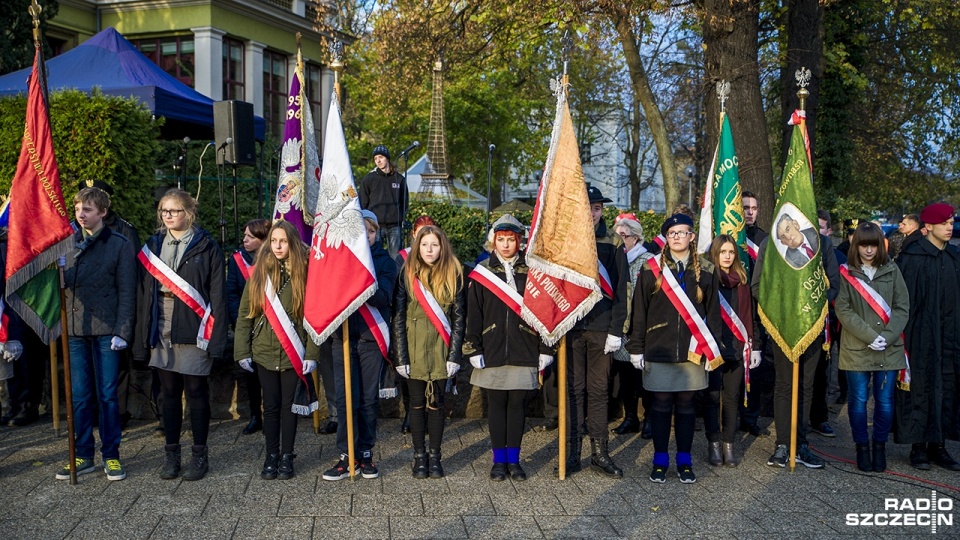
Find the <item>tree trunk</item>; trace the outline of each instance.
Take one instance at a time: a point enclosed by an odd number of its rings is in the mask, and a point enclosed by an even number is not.
[[[618,33],[629,72],[634,95],[642,106],[658,153],[663,178],[664,194],[667,213],[670,213],[679,201],[678,173],[672,148],[665,123],[650,85],[640,54],[633,28],[629,19],[620,13],[610,12],[609,15]]]
[[[782,94],[781,99],[782,136],[781,145],[781,163],[789,147],[792,129],[787,123],[795,109],[801,107],[796,93],[799,89],[795,75],[800,68],[810,69],[812,75],[807,88],[810,94],[805,103],[807,131],[810,139],[811,153],[815,147],[816,121],[823,70],[824,26],[824,11],[818,0],[784,0],[786,6],[787,52],[785,62],[782,66],[780,76]]]
[[[702,13],[705,50],[705,79],[707,131],[708,135],[706,150],[709,156],[705,166],[710,167],[718,140],[720,104],[716,94],[716,83],[724,79],[730,83],[730,95],[725,108],[730,122],[738,158],[742,189],[756,193],[760,212],[757,224],[769,232],[774,202],[773,171],[762,100],[758,61],[759,3],[755,0],[704,0]],[[712,181],[713,171],[704,171],[708,182]]]

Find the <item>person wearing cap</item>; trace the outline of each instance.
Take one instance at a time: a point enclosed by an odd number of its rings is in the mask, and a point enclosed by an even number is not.
[[[960,401],[957,375],[960,371],[960,262],[957,251],[950,243],[954,220],[954,208],[944,203],[935,203],[921,210],[920,218],[926,225],[928,235],[904,247],[897,261],[904,278],[909,297],[909,316],[904,333],[910,379],[908,388],[898,388],[895,395],[894,443],[911,444],[910,463],[915,469],[928,470],[932,463],[952,471],[960,470],[960,464],[946,451],[944,440],[959,440]]]
[[[627,264],[625,254],[614,234],[610,234],[602,218],[603,204],[613,202],[604,196],[598,188],[590,186],[587,193],[595,229],[595,237],[598,260],[606,275],[601,274],[602,297],[585,317],[579,321],[567,335],[568,360],[567,371],[570,418],[565,436],[569,442],[566,470],[568,474],[581,470],[580,458],[582,442],[581,434],[586,427],[591,443],[591,468],[613,478],[622,478],[624,472],[613,461],[608,452],[608,382],[611,366],[612,354],[622,346],[624,325],[627,318]]]
[[[695,237],[693,220],[687,215],[678,213],[668,218],[660,229],[667,241],[662,253],[644,264],[632,302],[631,332],[626,345],[632,365],[643,371],[643,385],[653,396],[650,415],[654,446],[653,466],[649,479],[657,484],[665,482],[670,459],[668,453],[671,424],[675,431],[677,452],[675,457],[676,469],[681,483],[692,483],[697,480],[692,468],[691,452],[696,418],[694,394],[708,387],[709,360],[688,350],[694,334],[683,320],[682,313],[675,303],[685,295],[689,305],[696,313],[687,313],[703,320],[710,335],[721,336],[721,322],[717,278],[714,265],[690,249]]]
[[[650,394],[642,388],[642,372],[629,363],[629,354],[623,346],[614,353],[613,358],[618,361],[612,363],[614,385],[619,377],[619,395],[624,407],[624,418],[621,424],[612,430],[618,435],[641,432],[644,439],[653,438],[649,420],[650,403]],[[627,293],[628,321],[630,320],[631,302],[639,274],[645,262],[655,255],[644,247],[644,233],[642,225],[634,213],[620,213],[615,222],[614,231],[621,238],[627,259],[629,279]],[[642,399],[646,419],[641,423],[638,416],[637,407]],[[624,327],[625,334],[629,329],[628,322]]]
[[[386,247],[391,258],[396,258],[402,244],[402,228],[408,208],[409,195],[405,177],[396,170],[391,161],[389,151],[385,145],[377,145],[372,152],[376,168],[361,179],[358,188],[358,195],[361,207],[372,211],[377,217],[379,223],[381,239],[386,242]]]
[[[806,248],[821,251],[821,264],[828,280],[827,300],[832,303],[839,292],[840,275],[835,250],[826,248],[832,245],[830,239],[814,230],[812,236],[809,231],[813,228],[800,229],[799,221],[785,213],[784,219],[777,225],[777,238],[767,238],[761,243],[751,279],[752,296],[760,302],[760,282],[766,249],[777,249],[776,245],[770,245],[770,241],[780,241],[790,249],[804,252],[803,257],[807,257]],[[776,432],[776,446],[774,452],[767,461],[767,466],[786,467],[789,460],[789,446],[791,438],[791,421],[793,377],[793,364],[778,346],[772,344],[775,375],[773,403]],[[808,421],[813,397],[814,379],[825,339],[824,333],[820,333],[816,339],[802,352],[799,359],[800,369],[798,384],[799,397],[797,431],[797,448],[796,461],[809,468],[824,468],[824,460],[810,450],[806,437],[810,430]],[[785,259],[790,262],[789,255],[785,254]]]
[[[511,290],[522,296],[526,284],[527,268],[523,252],[520,248],[524,232],[523,226],[511,215],[507,214],[498,219],[491,228],[485,248],[492,255],[468,276],[466,325],[462,349],[473,367],[470,380],[473,385],[486,389],[488,412],[487,416],[491,442],[493,465],[489,477],[495,481],[502,481],[509,477],[515,481],[525,481],[527,476],[520,464],[521,441],[524,429],[527,396],[539,387],[538,372],[554,361],[555,349],[543,343],[536,332],[501,297]]]
[[[363,478],[374,479],[380,475],[374,462],[372,451],[376,441],[377,429],[377,410],[381,375],[386,359],[378,343],[378,338],[389,338],[389,332],[377,336],[360,311],[355,311],[349,319],[354,445],[359,458],[353,466],[358,468]],[[377,291],[364,303],[372,315],[374,309],[388,325],[391,318],[391,303],[398,272],[397,266],[380,243],[378,220],[372,211],[364,209],[362,213],[377,280]],[[350,477],[347,430],[346,391],[343,350],[343,346],[333,346],[332,350],[333,376],[335,388],[335,406],[339,420],[336,433],[336,444],[340,454],[340,460],[322,475],[324,480],[335,481]],[[328,341],[339,344],[343,342],[342,325]]]

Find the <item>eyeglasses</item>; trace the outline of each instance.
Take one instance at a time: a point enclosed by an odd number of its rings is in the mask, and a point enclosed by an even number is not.
[[[637,236],[627,233],[618,233],[619,236],[624,239],[635,237]]]
[[[694,233],[691,231],[670,231],[666,233],[666,237],[679,239],[680,238],[684,238]]]
[[[159,211],[161,215],[167,217],[176,217],[182,214],[185,211],[182,209],[163,209]]]

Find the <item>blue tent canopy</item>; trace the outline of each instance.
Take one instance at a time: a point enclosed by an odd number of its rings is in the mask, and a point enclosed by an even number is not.
[[[48,87],[50,91],[70,88],[88,92],[98,86],[105,95],[134,97],[146,104],[155,115],[168,119],[164,132],[176,131],[175,136],[192,135],[196,138],[212,138],[214,125],[213,100],[182,83],[147,58],[112,27],[108,27],[77,47],[47,61]],[[23,94],[27,93],[27,80],[32,68],[28,68],[0,77],[0,96]],[[265,134],[265,120],[261,117],[254,117],[255,138],[263,142]]]

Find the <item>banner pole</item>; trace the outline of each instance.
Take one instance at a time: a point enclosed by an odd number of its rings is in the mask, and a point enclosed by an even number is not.
[[[320,417],[319,406],[312,414],[313,425],[315,434],[320,435]],[[316,392],[319,397],[320,382],[318,374],[318,370],[314,370],[311,374]],[[328,411],[329,416],[333,411]],[[323,359],[318,360],[323,362]]]
[[[56,347],[57,343],[53,339],[49,345],[49,352],[51,391],[51,400],[53,419],[53,427],[55,435],[60,435],[59,392],[59,378]]]
[[[348,450],[348,468],[351,481],[355,481],[356,477],[356,471],[354,466],[355,460],[354,430],[353,415],[352,376],[351,369],[349,327],[349,319],[345,319],[342,327],[343,349],[344,388],[345,394],[347,440]]]
[[[71,485],[77,485],[76,462],[76,453],[72,396],[72,380],[69,348],[67,344],[67,317],[66,308],[64,266],[59,266],[60,287],[59,288],[61,319],[61,341],[64,364],[64,379],[67,420],[70,480]],[[52,386],[56,384],[56,378],[50,382]]]
[[[567,372],[566,368],[567,360],[566,335],[561,337],[558,349],[557,364],[558,398],[558,417],[559,421],[558,434],[559,437],[558,474],[560,480],[564,480],[566,476],[566,464],[568,451],[567,444]]]
[[[800,357],[793,363],[792,378],[791,420],[790,452],[789,461],[790,472],[794,472],[796,465],[797,430],[798,424],[798,397]]]

